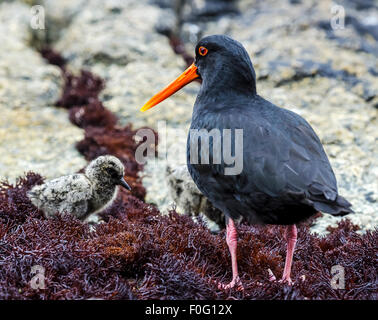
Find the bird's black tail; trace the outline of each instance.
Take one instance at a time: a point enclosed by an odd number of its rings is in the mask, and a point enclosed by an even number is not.
[[[343,196],[337,195],[336,199],[333,201],[327,201],[323,198],[324,199],[312,199],[313,201],[313,206],[314,206],[316,210],[323,212],[328,213],[334,216],[344,216],[351,213],[355,213],[354,212],[351,208],[351,203],[347,201]]]

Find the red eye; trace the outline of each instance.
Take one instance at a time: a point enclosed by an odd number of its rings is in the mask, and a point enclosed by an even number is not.
[[[202,46],[200,47],[199,47],[198,51],[201,56],[205,56],[208,52],[208,49]]]

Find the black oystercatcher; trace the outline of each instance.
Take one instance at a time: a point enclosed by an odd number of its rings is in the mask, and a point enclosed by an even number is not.
[[[286,225],[287,254],[282,281],[291,283],[290,274],[293,254],[297,238],[296,224],[321,211],[337,216],[342,216],[352,212],[350,203],[338,194],[336,179],[326,154],[319,139],[309,124],[298,114],[276,106],[258,95],[256,91],[256,75],[248,53],[240,43],[224,35],[216,35],[203,38],[197,45],[195,62],[178,78],[146,103],[141,110],[148,110],[171,95],[196,78],[202,78],[202,84],[194,106],[187,148],[188,169],[198,188],[227,216],[227,230],[226,239],[231,254],[233,278],[231,282],[222,288],[242,287],[238,274],[236,253],[237,245],[237,233],[234,220],[243,217],[250,223]],[[237,129],[242,129],[242,171],[230,175],[225,172],[230,166],[223,153],[220,163],[215,153],[220,147],[216,145],[214,130],[231,129],[235,138]],[[192,162],[191,148],[195,149],[198,145],[192,129],[204,129],[214,134],[210,140],[209,163],[199,160],[197,164]],[[226,138],[222,134],[222,151],[227,147]],[[234,142],[231,147],[236,156],[238,142]],[[202,139],[200,147],[207,148]]]

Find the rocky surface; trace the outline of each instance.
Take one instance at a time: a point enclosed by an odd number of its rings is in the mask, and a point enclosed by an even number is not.
[[[331,24],[334,15],[331,1],[261,1],[255,0],[223,1],[223,5],[228,6],[227,15],[220,15],[212,9],[216,1],[212,0],[208,6],[199,4],[194,8],[187,3],[182,13],[176,11],[171,1],[101,1],[97,0],[56,2],[52,0],[41,0],[47,11],[47,22],[62,27],[48,28],[47,39],[55,40],[54,47],[68,59],[70,69],[87,68],[105,79],[106,87],[101,96],[105,106],[117,114],[123,124],[132,122],[135,127],[146,126],[158,128],[159,119],[165,121],[165,136],[159,138],[170,154],[166,159],[162,146],[159,159],[150,162],[145,168],[143,181],[147,189],[147,201],[156,204],[165,212],[177,198],[177,187],[170,193],[169,186],[170,176],[166,177],[167,165],[174,171],[185,164],[185,157],[186,131],[189,125],[193,105],[199,84],[193,83],[157,107],[145,113],[139,112],[140,107],[155,93],[179,75],[185,67],[184,61],[172,51],[167,38],[155,30],[167,33],[179,25],[181,38],[186,41],[186,50],[192,53],[196,41],[202,36],[217,33],[227,34],[242,42],[252,57],[258,79],[258,93],[278,105],[293,110],[307,119],[319,135],[329,156],[339,183],[340,192],[353,203],[356,214],[350,218],[364,229],[376,227],[378,220],[378,160],[377,147],[378,65],[377,60],[378,44],[377,40],[378,12],[377,6],[349,1],[340,2],[346,15],[344,29],[333,30]],[[338,219],[325,215],[315,223],[314,231],[323,232],[329,224],[334,224]],[[45,155],[49,153],[34,146],[31,151]],[[74,144],[67,140],[60,148],[70,148]],[[59,109],[44,108],[45,112],[60,113]],[[33,81],[38,81],[38,72],[33,68]],[[27,101],[40,101],[36,90],[32,93],[38,97]],[[55,124],[67,121],[65,117],[60,117]],[[37,59],[47,70],[55,70]],[[67,126],[67,130],[78,131],[73,126]],[[46,81],[46,86],[52,86],[54,81]],[[23,29],[17,35],[28,33]],[[199,196],[193,190],[193,199]],[[183,204],[182,212],[189,209]],[[78,137],[76,132],[70,138]]]
[[[59,98],[63,81],[59,69],[45,63],[38,52],[31,47],[33,36],[30,27],[30,8],[24,4],[15,2],[9,3],[0,3],[0,107],[1,111],[0,124],[0,180],[6,178],[13,180],[29,170],[37,171],[47,177],[54,177],[79,170],[86,163],[74,148],[74,143],[82,138],[82,132],[70,124],[67,118],[66,111],[53,107],[55,101]]]
[[[177,210],[193,216],[197,216],[201,213],[205,216],[207,224],[211,230],[219,230],[219,227],[224,227],[225,223],[225,218],[222,212],[214,207],[210,201],[203,195],[194,183],[187,169],[186,164],[172,168],[168,165],[166,169],[167,182],[171,197],[177,206]]]
[[[148,1],[109,1],[103,6],[103,1],[92,0],[88,2],[84,8],[76,6],[78,11],[54,47],[68,59],[71,68],[75,69],[86,68],[105,79],[106,87],[102,94],[103,99],[106,103],[106,107],[119,115],[124,123],[131,122],[137,127],[143,125],[156,127],[157,120],[167,120],[171,123],[179,124],[186,121],[190,118],[192,101],[185,92],[179,100],[181,107],[184,103],[189,108],[179,108],[176,113],[171,112],[177,102],[168,101],[158,110],[153,110],[148,113],[142,113],[138,111],[148,99],[160,88],[165,85],[185,68],[185,64],[180,57],[174,54],[166,37],[156,32],[156,28],[163,20],[174,25],[175,17],[172,11],[150,5]]]

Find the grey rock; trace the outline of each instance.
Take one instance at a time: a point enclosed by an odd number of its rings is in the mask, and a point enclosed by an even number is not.
[[[238,9],[236,5],[237,0],[205,0],[199,5],[195,5],[192,7],[192,11],[188,19],[191,20],[197,20],[203,18],[212,18],[223,15],[228,14],[235,14],[239,13]],[[192,3],[197,4],[199,1]]]
[[[207,219],[216,224],[220,227],[223,228],[225,224],[225,218],[223,213],[212,205],[212,204],[199,190],[192,179],[185,164],[174,168],[168,166],[166,170],[167,181],[171,196],[176,205],[178,210],[186,214],[193,216],[197,216],[201,214],[208,218]]]
[[[165,45],[169,42],[164,36],[160,35],[155,31],[155,27],[161,18],[167,19],[168,11],[149,5],[144,1],[116,1],[118,10],[114,11],[114,4],[96,0],[91,0],[86,2],[86,6],[82,8],[79,13],[75,15],[71,23],[63,33],[61,39],[56,43],[56,48],[64,54],[69,60],[72,66],[80,67],[111,63],[120,59],[128,63],[142,59],[152,61],[160,59],[168,61],[172,55],[162,55],[168,51],[169,47]],[[103,61],[96,58],[99,57],[107,56],[109,60]],[[85,33],[81,32],[85,29]]]
[[[0,178],[14,181],[18,177],[29,171],[43,172],[48,178],[64,174],[68,170],[76,171],[84,166],[86,162],[76,150],[74,146],[83,136],[83,131],[70,124],[65,110],[58,109],[52,106],[60,98],[63,82],[62,76],[59,69],[46,63],[31,45],[33,37],[30,25],[31,14],[30,7],[19,2],[0,3],[0,107],[1,111],[0,124]]]
[[[106,3],[104,9],[104,2],[97,0],[89,0],[83,8],[73,2],[68,2],[63,10],[75,12],[68,27],[62,32],[60,38],[55,45],[55,49],[62,53],[69,63],[70,68],[76,70],[83,68],[89,69],[105,79],[106,87],[101,94],[107,108],[116,113],[123,124],[131,122],[137,127],[147,125],[156,128],[156,122],[163,119],[173,123],[189,122],[193,96],[185,91],[181,93],[181,103],[186,104],[176,110],[178,114],[174,117],[172,111],[173,101],[168,101],[161,106],[158,111],[152,110],[148,113],[142,113],[138,111],[143,105],[158,89],[163,87],[185,69],[185,64],[180,57],[175,54],[169,44],[168,38],[157,32],[157,28],[171,28],[175,23],[175,17],[173,11],[169,9],[163,9],[150,4],[148,0],[138,1],[116,1],[118,11],[114,13],[112,2]]]
[[[320,63],[315,61],[302,59],[293,59],[290,61],[285,60],[285,56],[279,59],[274,61],[269,61],[267,69],[262,69],[259,76],[259,80],[271,79],[277,87],[287,84],[291,82],[299,81],[305,78],[311,78],[317,76],[340,80],[344,82],[346,87],[350,89],[367,101],[374,99],[377,95],[377,92],[373,89],[371,84],[366,80],[357,78],[355,75],[345,70],[333,70],[331,63]]]

